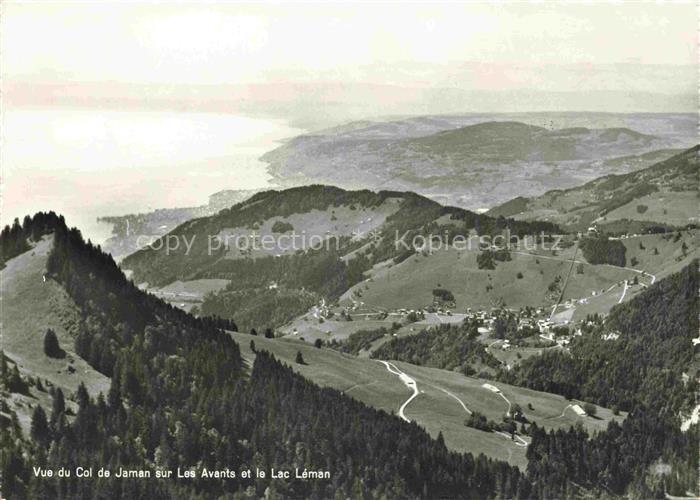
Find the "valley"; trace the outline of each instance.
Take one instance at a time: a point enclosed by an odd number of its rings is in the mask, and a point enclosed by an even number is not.
[[[129,256],[122,265],[140,284],[179,307],[200,314],[235,318],[242,330],[272,328],[278,335],[299,336],[310,342],[343,340],[356,331],[401,325],[400,332],[415,331],[428,325],[461,321],[469,310],[489,312],[497,307],[515,310],[528,307],[542,310],[542,317],[560,325],[584,320],[588,314],[605,314],[616,304],[630,299],[656,280],[679,269],[698,256],[698,233],[696,227],[652,226],[642,220],[624,222],[632,230],[611,232],[605,220],[579,231],[533,220],[519,221],[499,219],[498,212],[481,215],[454,207],[445,207],[418,195],[386,191],[374,193],[313,186],[262,193],[221,213],[182,225],[166,237],[193,241],[192,251],[146,249]],[[633,186],[636,179],[665,179],[666,184],[692,187],[689,177],[696,166],[696,148],[622,178],[621,186]],[[605,264],[578,248],[580,242],[607,239],[624,253],[626,266]],[[480,237],[499,235],[504,231],[525,236],[492,263],[481,262],[486,252]],[[556,250],[537,241],[541,231],[559,234]],[[447,305],[436,303],[435,290],[446,290],[452,298]],[[267,309],[276,309],[273,317],[261,324],[255,319]],[[420,312],[413,325],[405,325],[410,310]],[[460,247],[455,243],[461,237],[469,243]],[[163,247],[166,236],[154,243]]]

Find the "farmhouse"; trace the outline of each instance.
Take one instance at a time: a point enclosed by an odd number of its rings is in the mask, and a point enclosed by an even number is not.
[[[572,409],[577,415],[582,417],[587,415],[586,411],[579,405],[577,404],[572,406]]]

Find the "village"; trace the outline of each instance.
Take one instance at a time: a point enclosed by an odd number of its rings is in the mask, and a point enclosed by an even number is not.
[[[385,328],[391,337],[400,337],[414,334],[445,324],[460,324],[475,325],[476,336],[489,352],[504,353],[513,352],[513,356],[506,356],[510,359],[521,351],[528,354],[552,348],[567,349],[573,339],[592,331],[595,324],[601,320],[599,316],[573,321],[552,312],[552,306],[528,307],[516,309],[503,307],[477,308],[468,307],[459,312],[447,291],[436,290],[433,303],[421,309],[398,308],[394,309],[384,309],[369,305],[355,297],[344,303],[328,303],[323,299],[303,316],[278,329],[275,335],[295,338],[310,342],[341,342],[357,331]],[[558,306],[566,310],[574,308],[581,299],[566,301]],[[607,341],[615,341],[620,334],[616,332],[607,332],[600,337]],[[511,366],[511,362],[504,364],[508,370]]]

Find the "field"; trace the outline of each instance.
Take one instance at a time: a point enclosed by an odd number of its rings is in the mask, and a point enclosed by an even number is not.
[[[319,338],[324,342],[332,340],[344,341],[352,334],[360,330],[371,330],[383,327],[387,328],[391,328],[391,321],[364,319],[357,315],[353,321],[346,321],[324,320],[322,324],[311,314],[307,314],[278,329],[278,332],[284,335],[293,336],[302,338],[307,342],[312,343]]]
[[[655,222],[681,226],[698,221],[698,208],[699,200],[697,191],[681,191],[679,192],[658,192],[637,199],[610,212],[605,215],[605,220],[610,221],[623,219],[651,221]],[[641,207],[646,207],[646,211],[641,212],[637,209]]]
[[[639,263],[633,267],[655,274],[658,279],[677,271],[700,254],[699,234],[697,229],[692,229],[666,235],[661,234],[643,235],[628,238],[621,240],[627,249],[628,266],[633,257]],[[684,242],[686,248],[685,257],[683,249]]]
[[[314,209],[305,213],[293,213],[286,217],[272,217],[252,227],[238,227],[221,229],[219,236],[230,248],[226,258],[254,257],[289,254],[309,248],[319,248],[323,239],[366,234],[381,227],[387,217],[398,211],[400,199],[390,198],[380,205],[371,208],[340,205],[323,211]],[[273,231],[277,223],[289,224],[288,229],[282,232]],[[255,235],[259,243],[253,244],[251,239]],[[331,247],[335,244],[331,241]]]
[[[204,299],[204,296],[208,293],[216,292],[225,288],[228,284],[230,280],[220,279],[200,279],[196,280],[182,281],[179,280],[161,288],[150,289],[149,292],[174,305],[188,312],[195,306],[200,306]]]
[[[449,449],[477,454],[482,453],[493,458],[505,460],[520,467],[526,466],[525,445],[503,435],[485,432],[464,426],[464,420],[469,416],[464,406],[471,411],[478,411],[499,422],[508,408],[506,400],[485,388],[483,384],[491,382],[447,371],[395,362],[395,366],[415,380],[419,395],[404,408],[406,417],[415,421],[435,438],[441,431]],[[257,349],[268,350],[302,375],[320,385],[335,388],[371,406],[389,412],[398,413],[399,409],[411,395],[411,390],[394,374],[378,361],[351,356],[324,348],[318,349],[306,343],[290,339],[267,339],[234,332],[233,337],[240,343],[244,358],[251,364],[255,355],[249,348],[252,339]],[[556,395],[495,383],[512,404],[520,404],[527,418],[548,429],[565,428],[579,421],[590,431],[604,428],[612,417],[610,410],[598,408],[598,417],[577,417],[568,406],[575,403]],[[301,365],[294,362],[297,351],[301,352],[306,364]]]
[[[333,318],[322,318],[317,307],[277,330],[278,334],[312,343],[318,339],[324,342],[346,340],[351,334],[360,330],[391,329],[393,323],[401,323],[402,327],[392,333],[398,336],[411,335],[436,324],[462,322],[466,308],[488,309],[500,303],[512,308],[525,306],[542,307],[555,323],[568,324],[585,319],[588,314],[607,314],[614,305],[630,299],[640,293],[653,282],[682,268],[693,258],[700,256],[697,230],[687,230],[680,233],[636,235],[621,239],[627,250],[627,268],[608,265],[590,265],[574,246],[555,252],[539,250],[535,253],[512,251],[512,261],[498,263],[495,270],[477,270],[474,252],[459,252],[453,249],[437,251],[429,255],[417,254],[398,265],[378,267],[369,278],[350,289],[340,299],[340,307],[332,308],[336,314]],[[447,288],[455,294],[456,305],[450,313],[426,313],[423,320],[406,324],[405,316],[391,311],[399,309],[421,309],[431,305],[433,288]],[[494,355],[504,363],[510,365],[539,352],[536,348],[513,348],[507,351],[493,349]],[[547,288],[559,275],[562,279],[557,293],[546,293]],[[389,341],[393,335],[386,335],[373,342],[372,351]],[[344,306],[354,320],[339,320],[339,312]],[[563,299],[557,308],[552,308],[560,292]],[[388,313],[387,318],[379,319],[378,313]],[[364,351],[358,354],[366,357],[369,353]],[[522,273],[523,279],[517,279],[517,273]]]
[[[397,265],[376,270],[369,279],[353,287],[342,298],[347,304],[352,298],[373,310],[418,309],[431,305],[433,288],[446,288],[454,294],[456,303],[455,311],[463,311],[469,308],[490,308],[501,304],[513,308],[528,306],[537,307],[555,304],[558,294],[546,292],[558,275],[563,283],[569,273],[575,248],[571,247],[555,252],[539,250],[537,254],[529,252],[511,252],[512,261],[497,263],[495,270],[479,270],[476,261],[477,251],[438,250],[429,255],[417,254]],[[575,255],[575,263],[562,296],[562,302],[571,305],[572,313],[558,308],[562,320],[581,319],[581,315],[573,312],[574,308],[592,312],[606,313],[625,294],[623,301],[637,294],[654,279],[658,279],[679,269],[700,254],[697,230],[681,231],[680,236],[657,234],[634,236],[621,240],[627,249],[627,268],[605,265],[590,265],[579,251]],[[640,284],[631,286],[635,276]],[[625,280],[630,283],[630,287],[625,291]]]
[[[479,270],[476,262],[477,252],[450,250],[438,250],[430,255],[417,254],[398,265],[382,269],[374,273],[369,280],[355,286],[342,297],[346,299],[354,295],[368,306],[387,309],[418,309],[432,304],[432,289],[443,288],[450,290],[455,297],[457,311],[463,311],[467,308],[490,308],[501,304],[514,308],[528,306],[537,307],[555,302],[546,292],[558,275],[563,279],[567,276],[571,264],[565,251],[555,257],[551,253],[541,256],[512,253],[512,261],[498,262],[495,270]],[[629,271],[609,266],[592,266],[583,262],[584,274],[572,274],[564,298],[590,296],[592,291],[606,288],[633,276]]]

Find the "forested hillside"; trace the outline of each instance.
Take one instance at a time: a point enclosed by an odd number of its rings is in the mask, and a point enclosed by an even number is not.
[[[76,340],[90,362],[113,378],[109,393],[92,399],[82,385],[71,398],[77,402],[77,412],[69,411],[56,391],[50,415],[38,405],[34,411],[31,436],[21,436],[16,420],[0,430],[3,494],[9,498],[170,498],[253,497],[310,498],[359,497],[416,498],[529,498],[529,485],[517,469],[482,457],[449,453],[441,439],[432,440],[425,431],[388,414],[368,408],[334,390],[322,389],[298,376],[265,353],[260,353],[248,375],[243,367],[237,343],[219,328],[233,326],[222,321],[194,318],[135,288],[121,273],[110,257],[83,241],[79,232],[56,219],[53,228],[55,244],[50,261],[50,276],[62,283],[83,312],[85,326]],[[150,470],[152,479],[36,477],[31,467],[74,469],[79,466]],[[328,471],[331,479],[310,481],[263,478],[201,478],[204,468],[211,470],[301,470]],[[155,480],[155,470],[194,470],[194,478]],[[4,391],[9,380],[18,381],[3,372]]]
[[[620,495],[629,490],[638,498],[663,497],[664,491],[682,496],[696,488],[698,425],[693,425],[687,433],[681,433],[679,414],[693,403],[697,387],[697,373],[691,373],[691,362],[696,358],[691,341],[698,333],[698,261],[683,270],[653,285],[641,295],[613,309],[602,327],[573,341],[569,352],[553,351],[525,360],[511,371],[502,373],[502,380],[535,389],[587,400],[629,412],[629,416],[621,426],[614,424],[591,439],[581,429],[547,434],[540,429],[532,433],[533,440],[528,451],[528,474],[540,496],[571,496],[578,486]],[[648,469],[652,463],[667,464],[669,472],[656,475]],[[603,335],[610,332],[619,333],[618,339]]]
[[[471,324],[467,323],[456,325],[443,324],[430,329],[424,330],[417,334],[393,339],[380,347],[371,354],[374,359],[387,359],[403,361],[414,364],[459,371],[466,375],[472,375],[476,373],[474,366],[487,366],[496,369],[499,365],[499,361],[486,351],[483,344],[477,340],[478,334],[476,322]]]
[[[269,191],[257,194],[247,201],[220,212],[215,216],[189,221],[147,247],[123,260],[122,268],[132,271],[135,282],[161,286],[177,280],[224,279],[231,281],[226,289],[205,299],[201,311],[235,319],[242,329],[276,327],[307,311],[310,301],[335,300],[351,287],[364,279],[364,273],[376,265],[388,261],[399,263],[416,252],[411,243],[414,237],[436,235],[451,243],[458,235],[467,238],[473,233],[492,235],[509,230],[513,235],[553,233],[558,229],[550,223],[529,222],[525,223],[503,218],[494,218],[453,207],[446,207],[416,194],[385,191],[347,191],[329,186],[307,186],[280,191]],[[294,216],[309,230],[294,225],[293,233],[301,238],[315,236],[328,243],[312,247],[300,245],[288,251],[268,252],[237,252],[233,243],[210,244],[212,240],[227,232],[239,236],[264,235],[280,241],[273,229],[283,221],[287,224]],[[167,239],[180,242],[178,248],[167,250]],[[279,307],[276,312],[262,317],[258,311]]]

